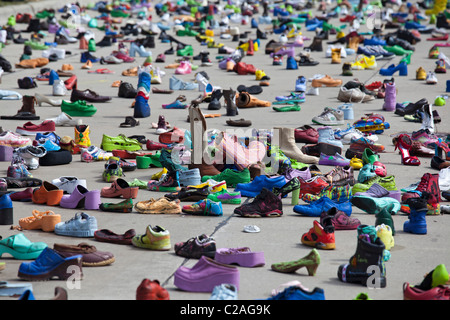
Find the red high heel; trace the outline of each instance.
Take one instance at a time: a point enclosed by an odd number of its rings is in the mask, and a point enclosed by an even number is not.
[[[396,142],[395,150],[399,149],[399,150],[401,154],[402,164],[406,165],[415,166],[419,166],[421,163],[419,159],[415,156],[410,156],[410,154],[409,150],[411,149],[412,145],[412,141],[409,135],[405,134],[401,134],[397,139],[397,144]]]

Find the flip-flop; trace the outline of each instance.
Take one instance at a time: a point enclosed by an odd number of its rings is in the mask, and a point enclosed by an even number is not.
[[[255,225],[248,225],[244,226],[244,227],[243,231],[249,233],[257,233],[261,231],[259,227]]]
[[[89,70],[88,73],[106,74],[111,74],[115,72],[111,70],[106,68],[102,68],[104,69]]]
[[[221,117],[221,114],[205,114],[204,117],[206,118],[210,118]]]

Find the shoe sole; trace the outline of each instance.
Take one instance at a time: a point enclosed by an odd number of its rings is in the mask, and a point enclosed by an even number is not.
[[[335,249],[335,243],[326,243],[311,241],[303,240],[303,238],[301,242],[304,244],[318,249],[331,250]]]
[[[87,262],[83,261],[82,264],[83,267],[91,267],[104,266],[112,264],[114,261],[115,263],[115,259],[113,256],[112,258],[98,262],[92,263]]]

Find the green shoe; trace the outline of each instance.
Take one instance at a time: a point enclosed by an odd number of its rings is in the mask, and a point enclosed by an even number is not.
[[[411,63],[411,59],[412,53],[408,53],[410,54],[405,54],[400,61],[401,62],[407,62],[405,63],[409,65]]]
[[[406,50],[401,47],[397,45],[393,45],[395,46],[383,46],[383,47],[386,51],[391,52],[398,56],[402,56],[404,55],[411,54],[414,52],[410,50]]]
[[[185,48],[178,50],[177,51],[177,56],[193,56],[193,47],[190,45],[186,45]]]
[[[96,45],[95,40],[91,38],[90,40],[89,38],[88,45],[88,51],[91,52],[96,52]]]
[[[35,17],[38,19],[44,19],[50,17],[54,17],[54,13],[52,12],[46,11],[48,10],[44,10],[42,11],[41,11],[37,13],[36,13]]]
[[[445,99],[441,96],[439,96],[435,99],[434,104],[436,106],[444,106],[446,104]]]
[[[12,27],[16,25],[16,20],[14,15],[12,15],[8,18],[7,25]]]
[[[142,180],[140,180],[136,178],[133,181],[129,182],[130,187],[138,187],[140,189],[147,189],[147,182]]]
[[[27,40],[29,41],[25,41],[24,45],[28,45],[34,50],[45,50],[49,49],[49,46],[46,45],[35,41]]]
[[[126,18],[130,16],[130,13],[125,12],[122,10],[112,10],[110,13],[111,17],[119,17]]]
[[[285,273],[295,273],[299,268],[306,267],[309,276],[314,276],[318,267],[320,264],[320,254],[316,249],[312,249],[312,251],[306,256],[298,260],[285,262],[276,263],[271,265],[271,269],[278,272]]]
[[[137,247],[147,249],[160,251],[161,250],[166,251],[171,249],[170,236],[170,232],[162,227],[158,226],[153,227],[149,225],[146,229],[146,233],[142,235],[137,235],[132,238],[132,244]]]
[[[362,156],[363,165],[364,164],[372,164],[377,161],[379,161],[379,155],[375,153],[372,149],[368,148],[366,148],[363,153]]]
[[[291,165],[292,168],[295,169],[301,169],[308,166],[307,164],[300,162],[294,159],[290,159]]]
[[[248,183],[251,181],[250,172],[248,168],[247,168],[242,171],[239,171],[231,169],[225,169],[224,171],[217,175],[213,176],[203,176],[202,178],[202,182],[206,182],[207,180],[212,179],[216,181],[226,181],[227,185],[227,186],[234,187],[239,183]]]
[[[211,193],[206,198],[215,202],[220,202],[223,204],[241,204],[241,193],[239,192],[229,192],[228,190],[224,189],[222,191]]]
[[[142,147],[138,140],[128,138],[122,134],[120,134],[116,137],[112,137],[105,134],[103,134],[101,146],[100,148],[104,150],[104,151],[121,150],[134,151],[138,151],[142,149]]]
[[[374,183],[378,183],[378,185],[381,178],[381,177],[377,176],[377,175],[372,178],[369,179],[363,183],[359,182],[354,185],[353,186],[351,192],[352,190],[352,195],[359,192],[366,192]]]
[[[290,105],[281,107],[277,107],[273,106],[273,110],[277,111],[278,112],[284,112],[299,111],[301,110],[301,106],[297,104],[293,104],[295,105]]]
[[[113,182],[117,180],[118,178],[122,178],[123,176],[123,171],[119,164],[115,162],[106,165],[102,175],[103,180],[106,182]]]
[[[97,28],[98,26],[98,24],[97,19],[94,18],[92,19],[88,22],[88,27],[93,28]]]
[[[29,260],[36,259],[42,252],[46,247],[47,249],[47,244],[43,242],[37,242],[33,243],[22,233],[18,233],[2,240],[0,240],[0,257],[5,253],[9,254],[16,259],[23,260]]]
[[[418,123],[422,122],[422,119],[415,114],[411,115],[406,115],[404,116],[404,120],[412,122],[418,122]]]
[[[96,107],[92,105],[88,105],[85,100],[79,100],[74,102],[70,102],[65,100],[62,100],[61,107],[61,111],[73,117],[88,117],[92,116],[97,112],[97,108]]]
[[[154,153],[156,154],[141,156],[137,156],[136,159],[136,164],[138,169],[148,169],[149,167],[153,167],[162,168],[163,166],[160,161],[160,157],[161,153],[159,152]]]
[[[370,299],[367,293],[360,293],[352,300],[372,300],[371,297]]]
[[[128,213],[132,212],[133,206],[133,200],[130,198],[118,203],[101,203],[99,207],[100,210],[110,212],[119,212]]]

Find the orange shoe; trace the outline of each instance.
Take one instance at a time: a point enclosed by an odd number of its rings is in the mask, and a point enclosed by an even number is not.
[[[19,226],[26,230],[35,230],[40,229],[46,232],[53,232],[56,224],[61,222],[61,215],[56,214],[52,211],[41,212],[37,210],[32,211],[33,216],[19,219]]]
[[[320,87],[324,86],[329,87],[337,87],[342,85],[343,83],[344,82],[340,79],[334,79],[332,78],[328,75],[326,75],[326,76],[319,79],[313,79],[311,84],[313,88],[314,87]]]
[[[64,191],[58,188],[58,187],[47,181],[44,181],[41,186],[37,189],[33,191],[32,202],[38,204],[46,204],[50,206],[54,206],[59,205],[61,199]]]
[[[111,86],[114,87],[120,87],[121,81],[122,80],[117,80],[113,82]]]
[[[335,242],[334,227],[331,220],[331,216],[329,216],[329,220],[328,218],[323,219],[322,224],[318,221],[314,219],[313,226],[308,233],[303,234],[301,241],[303,244],[314,247],[319,249],[323,249],[330,250],[335,249]]]
[[[93,65],[91,61],[90,60],[86,60],[88,61],[82,66],[82,69],[91,69]]]
[[[65,71],[69,71],[74,70],[74,67],[70,64],[63,64],[62,66],[62,70]]]
[[[133,67],[135,68],[131,68],[124,71],[122,73],[123,76],[137,76],[138,74],[138,67]]]

